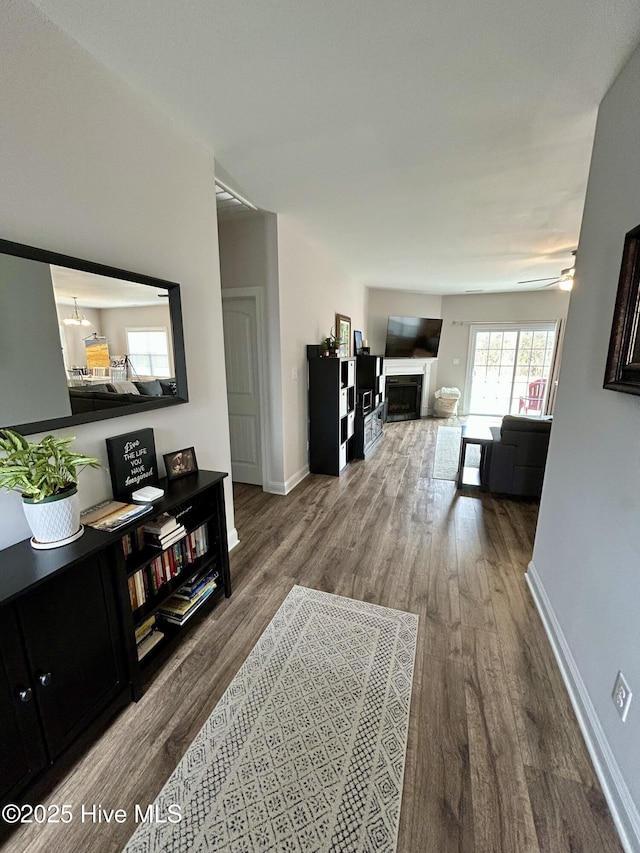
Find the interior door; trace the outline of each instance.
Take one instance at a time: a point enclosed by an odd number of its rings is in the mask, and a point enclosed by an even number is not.
[[[223,317],[231,454],[233,482],[263,485],[260,406],[256,299],[249,297],[236,297],[231,295],[223,297]]]

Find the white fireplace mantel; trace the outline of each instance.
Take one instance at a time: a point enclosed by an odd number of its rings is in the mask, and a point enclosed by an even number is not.
[[[429,391],[430,383],[430,374],[432,366],[437,360],[436,358],[384,358],[383,371],[385,376],[410,375],[422,374],[422,380],[421,417],[428,417],[428,412]]]

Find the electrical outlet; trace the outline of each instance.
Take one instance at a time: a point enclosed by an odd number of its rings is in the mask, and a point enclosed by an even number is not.
[[[621,671],[619,671],[615,681],[612,693],[612,698],[623,722],[627,720],[626,719],[633,694],[626,680]]]
[[[460,365],[460,358],[456,358],[458,357],[454,358],[453,359],[453,365]]]

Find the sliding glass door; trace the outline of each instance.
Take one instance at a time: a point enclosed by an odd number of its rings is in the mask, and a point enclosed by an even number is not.
[[[548,394],[556,340],[556,323],[541,323],[521,325],[512,324],[480,325],[471,326],[466,412],[470,415],[502,416],[506,414],[519,414],[533,416],[544,416]]]

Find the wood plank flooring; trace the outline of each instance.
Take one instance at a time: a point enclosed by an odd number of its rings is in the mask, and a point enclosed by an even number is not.
[[[197,627],[153,681],[141,702],[127,707],[44,802],[73,804],[76,816],[82,803],[133,811],[136,803],[146,807],[154,798],[294,583],[417,613],[420,623],[398,851],[402,853],[544,853],[621,851],[620,846],[550,648],[524,580],[535,533],[537,506],[534,502],[502,500],[467,490],[457,493],[453,482],[431,479],[438,421],[423,420],[386,425],[384,439],[370,460],[351,464],[341,478],[310,476],[287,497],[271,496],[252,486],[235,487],[236,522],[241,544],[231,553],[234,594]],[[71,825],[25,826],[4,845],[8,851],[119,852],[135,825],[81,823],[77,816]]]

